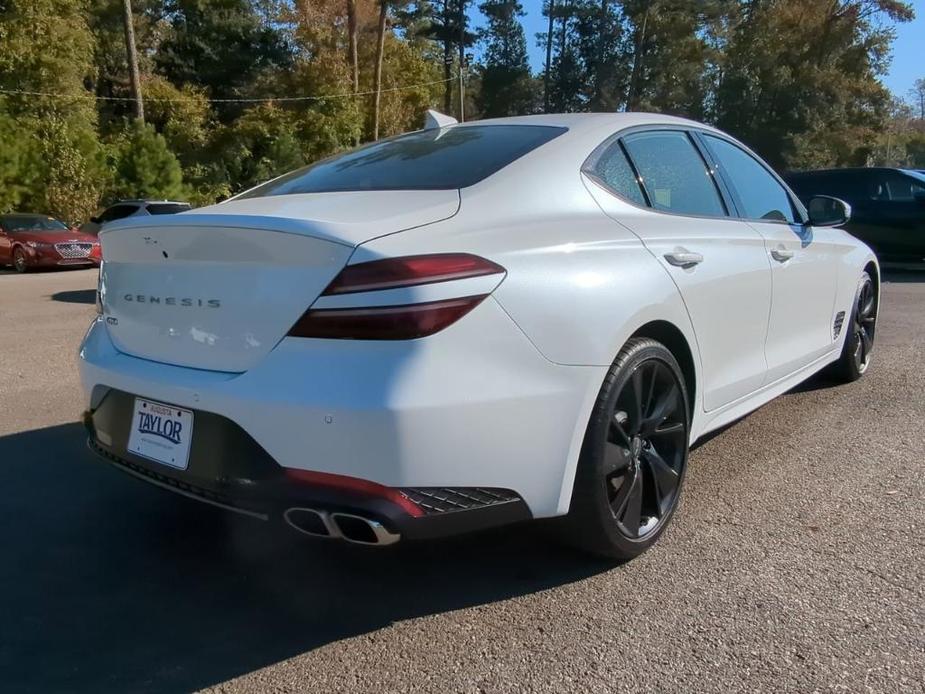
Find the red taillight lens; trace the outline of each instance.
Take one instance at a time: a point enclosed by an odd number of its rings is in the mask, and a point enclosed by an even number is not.
[[[345,267],[324,291],[323,295],[330,295],[381,290],[503,273],[505,269],[486,259],[469,254],[432,254],[371,261]]]
[[[320,309],[307,311],[290,331],[289,336],[319,338],[397,340],[413,339],[427,336],[446,328],[478,305],[486,296],[477,296],[398,306],[370,307],[342,309]]]
[[[323,306],[309,309],[290,330],[289,337],[378,340],[405,340],[425,337],[448,327],[474,308],[486,298],[487,293],[472,295],[472,284],[461,283],[460,292],[466,291],[468,295],[418,303],[397,305],[363,305],[364,299],[357,296],[357,305],[327,308]],[[433,254],[371,261],[345,267],[332,281],[321,297],[364,292],[371,292],[467,279],[490,275],[504,275],[504,268],[483,258],[468,254]]]

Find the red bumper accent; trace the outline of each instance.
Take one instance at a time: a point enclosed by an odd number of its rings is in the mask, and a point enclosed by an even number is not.
[[[397,490],[374,482],[353,477],[320,472],[289,468],[285,468],[285,473],[288,478],[294,481],[311,485],[336,489],[355,493],[362,496],[382,498],[396,505],[413,517],[420,517],[425,515],[425,511]]]

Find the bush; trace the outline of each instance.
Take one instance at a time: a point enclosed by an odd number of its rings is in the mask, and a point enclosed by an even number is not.
[[[108,197],[114,199],[137,198],[183,199],[188,192],[183,184],[182,170],[178,159],[170,150],[163,136],[157,133],[152,125],[132,121],[110,146],[110,156],[113,178]]]

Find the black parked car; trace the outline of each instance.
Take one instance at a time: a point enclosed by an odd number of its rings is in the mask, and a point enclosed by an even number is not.
[[[882,260],[909,261],[925,261],[925,174],[917,171],[894,168],[847,168],[788,173],[784,178],[805,204],[815,195],[828,195],[847,201],[852,207],[851,220],[846,224],[845,229],[868,244]]]

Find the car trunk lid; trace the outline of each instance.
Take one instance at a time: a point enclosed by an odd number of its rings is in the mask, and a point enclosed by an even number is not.
[[[422,196],[416,209],[406,197],[404,208],[381,196],[378,200],[326,201],[316,207],[277,198],[277,205],[235,205],[233,201],[199,211],[155,218],[144,217],[107,227],[100,235],[105,260],[101,286],[108,331],[118,351],[154,361],[195,368],[231,372],[245,372],[267,355],[349,260],[355,246],[369,238],[432,222],[453,214],[458,207],[457,191],[432,191],[452,195]]]

